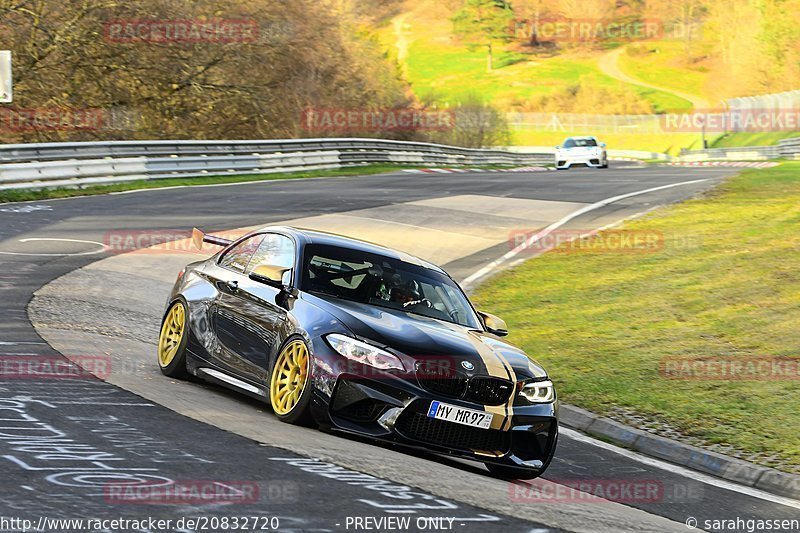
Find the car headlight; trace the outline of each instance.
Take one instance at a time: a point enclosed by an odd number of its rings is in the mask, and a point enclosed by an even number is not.
[[[547,381],[527,382],[522,388],[519,394],[529,402],[533,404],[537,404],[552,403],[555,399],[555,389],[553,383],[548,380]]]
[[[398,357],[386,351],[361,341],[344,335],[336,334],[330,334],[325,337],[329,345],[336,351],[343,356],[351,360],[361,363],[369,365],[382,370],[396,369],[402,371],[406,370]]]

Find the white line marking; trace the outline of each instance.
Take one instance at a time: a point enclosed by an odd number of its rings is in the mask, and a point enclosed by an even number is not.
[[[586,206],[566,216],[535,234],[521,244],[498,259],[490,263],[465,279],[461,285],[468,286],[485,276],[507,261],[512,259],[522,252],[529,249],[534,244],[551,233],[579,216],[625,199],[680,186],[695,184],[707,181],[709,179],[699,179],[651,188],[606,199]]]
[[[484,514],[480,514],[476,517],[465,518],[451,517],[445,517],[453,520],[453,521],[461,523],[466,522],[494,522],[499,521],[502,519],[495,516]]]
[[[221,482],[215,482],[212,484],[228,489],[233,492],[240,495],[245,493],[240,489],[232,486]]]
[[[660,460],[642,455],[638,453],[595,439],[577,431],[561,426],[558,432],[572,439],[608,450],[643,464],[663,470],[713,486],[789,507],[800,509],[800,501],[776,495],[754,488],[742,485]]]
[[[98,402],[94,401],[96,402],[92,402],[92,406],[141,406],[154,407],[156,404],[146,403],[138,403],[116,402]],[[71,405],[84,405],[88,402],[84,401],[60,401],[52,400],[52,404]]]
[[[39,211],[43,210],[48,211],[52,211],[52,207],[48,205],[42,205],[27,205],[19,207],[0,208],[0,212],[21,213],[30,213],[35,211]]]
[[[95,245],[99,247],[99,249],[85,252],[71,253],[32,253],[14,252],[0,251],[0,254],[5,255],[30,256],[47,257],[80,256],[95,255],[103,253],[109,248],[105,244],[94,241],[57,238],[28,238],[26,239],[20,239],[19,242],[23,243],[32,242],[53,241],[60,242],[81,243]]]

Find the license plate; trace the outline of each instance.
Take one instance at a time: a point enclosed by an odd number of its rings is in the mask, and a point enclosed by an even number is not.
[[[492,423],[493,414],[489,413],[442,403],[437,401],[433,401],[429,409],[427,417],[443,420],[477,428],[488,429]]]

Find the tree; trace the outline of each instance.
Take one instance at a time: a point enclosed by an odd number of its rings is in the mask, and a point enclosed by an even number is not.
[[[564,19],[571,20],[585,20],[598,22],[614,18],[615,11],[617,2],[610,0],[559,0],[557,10]]]
[[[100,126],[89,128],[9,128],[0,123],[0,139],[12,142],[108,139],[282,138],[314,134],[301,126],[303,111],[309,108],[402,108],[412,104],[395,66],[386,60],[378,44],[353,28],[350,18],[320,0],[205,0],[139,0],[133,3],[116,0],[0,0],[0,42],[14,53],[16,104],[20,110],[99,111],[105,115]],[[217,42],[184,40],[150,41],[127,41],[113,36],[125,21],[152,21],[157,26],[179,21],[210,21],[215,20],[247,21],[258,30],[250,37]],[[123,128],[109,127],[105,120],[120,110],[134,119]]]
[[[482,148],[506,146],[510,143],[510,134],[509,125],[504,112],[484,101],[480,95],[469,93],[449,109],[453,115],[453,127],[444,132],[431,135],[433,141],[441,143],[474,148]]]
[[[672,32],[675,37],[680,37],[684,43],[684,54],[687,61],[691,59],[693,42],[701,20],[707,13],[706,2],[702,0],[650,0],[647,4],[647,11],[649,15],[655,16],[662,20],[673,24]],[[722,8],[728,7],[729,4],[723,3]]]
[[[494,68],[494,62],[493,51],[494,43],[498,41],[507,42],[512,39],[512,28],[514,17],[510,2],[503,0],[466,0],[463,6],[452,18],[455,33],[474,45],[479,46],[485,46],[487,51],[487,69],[490,73]]]
[[[540,44],[538,32],[541,24],[545,17],[551,16],[554,12],[552,1],[544,0],[515,0],[513,6],[514,11],[524,20],[528,31],[528,39],[530,46],[537,46]]]

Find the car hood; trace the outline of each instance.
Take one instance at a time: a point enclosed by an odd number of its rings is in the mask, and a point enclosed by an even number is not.
[[[331,314],[357,337],[413,358],[418,361],[447,361],[469,375],[491,375],[510,379],[514,381],[547,377],[546,372],[541,365],[527,356],[523,351],[491,334],[455,324],[391,309],[333,298],[303,294],[304,299]]]
[[[570,148],[564,148],[560,149],[560,152],[575,153],[594,153],[601,149],[598,147],[574,147]]]

